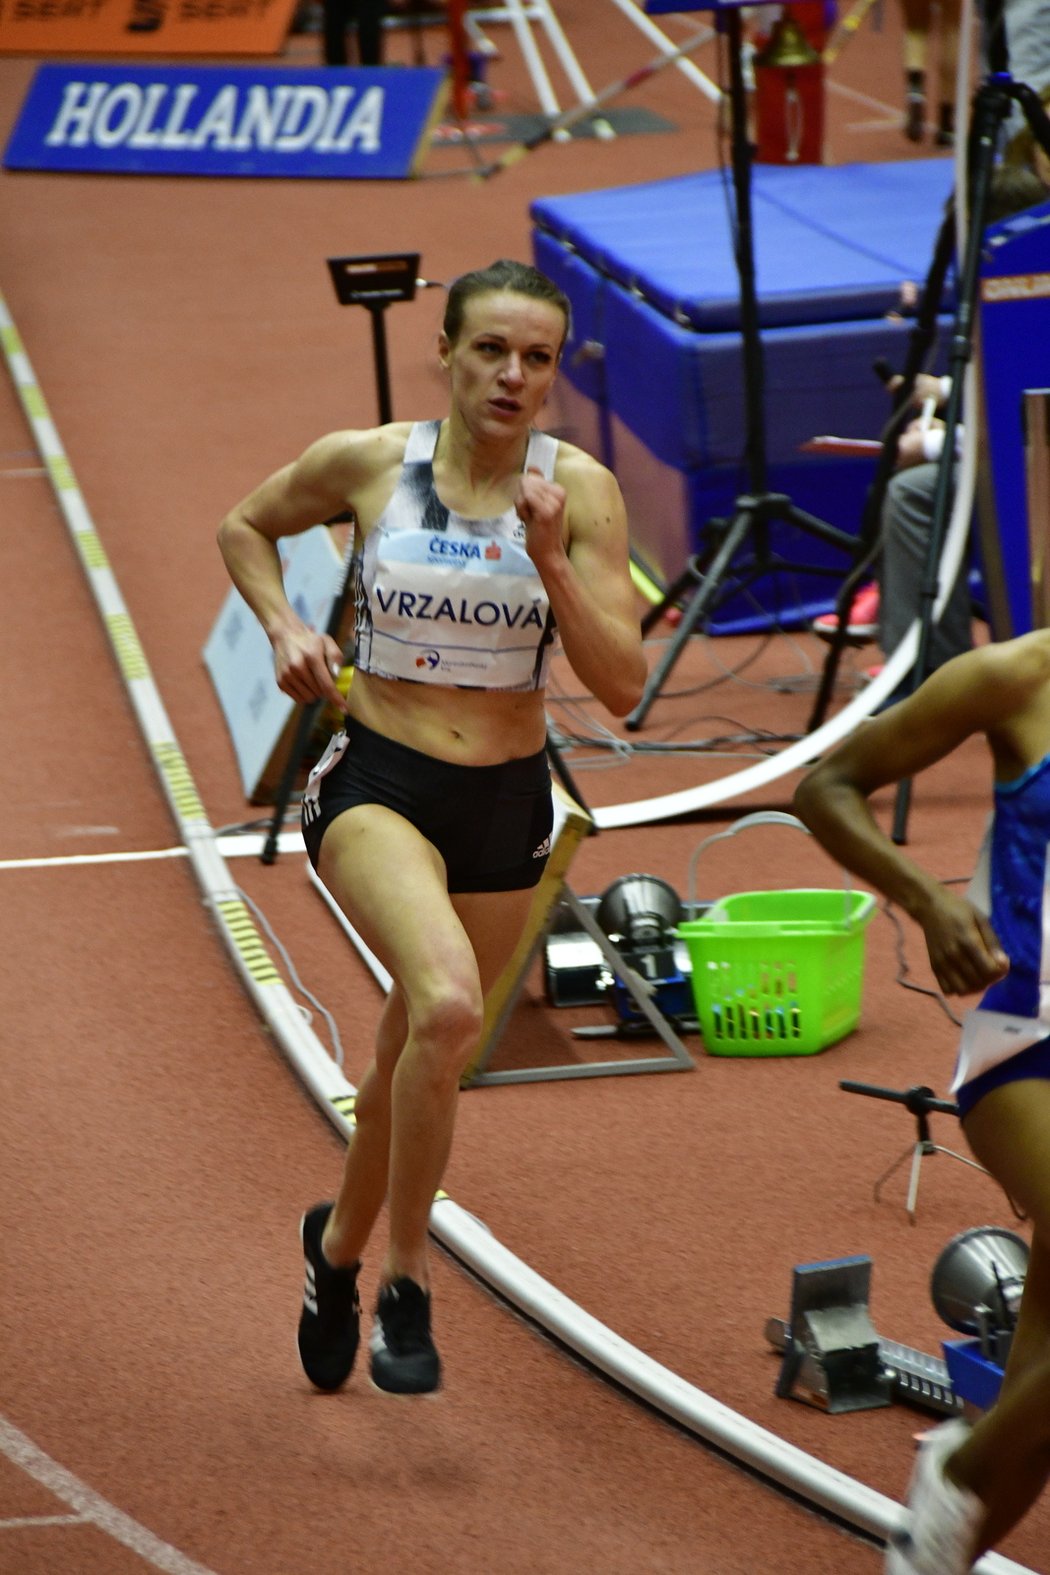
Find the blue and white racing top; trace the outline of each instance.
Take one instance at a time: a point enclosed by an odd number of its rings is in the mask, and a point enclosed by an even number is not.
[[[544,688],[556,627],[542,581],[525,547],[526,529],[513,507],[494,518],[470,519],[450,511],[439,499],[434,486],[433,459],[441,423],[435,420],[412,425],[397,486],[376,524],[355,553],[352,566],[355,609],[355,669],[381,677],[488,690],[526,691]],[[552,479],[558,445],[548,434],[532,432],[524,465]]]
[[[987,915],[1010,962],[1009,973],[986,990],[978,1007],[965,1014],[953,1090],[1042,1039],[1050,1037],[1050,871],[1047,864],[1050,841],[1050,753],[1014,781],[995,786],[995,808],[969,892],[970,900]]]

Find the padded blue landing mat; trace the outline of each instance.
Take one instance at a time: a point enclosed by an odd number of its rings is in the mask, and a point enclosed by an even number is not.
[[[768,327],[880,318],[899,306],[901,283],[924,281],[953,181],[953,160],[941,158],[826,167],[753,166],[751,188],[753,242],[761,325]],[[675,322],[700,331],[726,332],[740,327],[740,286],[733,246],[734,195],[731,172],[711,171],[646,184],[536,200],[530,210],[534,224],[570,247],[599,272],[619,282]]]

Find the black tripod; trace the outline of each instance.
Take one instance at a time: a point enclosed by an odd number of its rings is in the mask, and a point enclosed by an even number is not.
[[[913,692],[928,674],[933,622],[933,607],[938,593],[938,570],[954,498],[954,434],[961,414],[964,371],[971,358],[981,253],[993,170],[1001,134],[1013,103],[1019,104],[1037,142],[1050,156],[1050,122],[1035,91],[1026,84],[1014,82],[1009,72],[1002,0],[985,0],[985,22],[990,75],[975,95],[968,146],[968,224],[949,359],[950,391],[944,417],[948,437],[940,459],[933,505],[930,537],[920,593],[920,626],[917,656],[906,682],[906,692]],[[892,832],[895,843],[904,844],[911,791],[910,778],[898,784]]]
[[[754,561],[739,573],[749,582],[779,564],[770,549],[769,526],[775,520],[789,523],[853,556],[857,549],[857,538],[796,507],[787,495],[768,491],[762,350],[755,279],[750,189],[752,154],[747,128],[747,106],[742,63],[742,26],[739,5],[716,6],[729,45],[733,180],[737,220],[736,257],[740,281],[741,327],[746,407],[746,438],[745,461],[749,491],[735,500],[733,516],[709,520],[704,527],[712,545],[702,554],[693,557],[659,602],[646,613],[641,625],[644,634],[694,586],[672,640],[648,679],[639,704],[624,720],[627,730],[639,729],[689,637],[723,594],[723,582],[744,544],[750,543]]]

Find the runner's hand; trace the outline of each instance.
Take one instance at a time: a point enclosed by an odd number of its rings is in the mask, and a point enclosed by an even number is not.
[[[985,989],[1009,972],[1009,961],[987,919],[968,901],[942,888],[931,910],[922,920],[930,960],[940,988],[947,994],[964,995]]]
[[[275,677],[280,690],[300,705],[307,705],[319,700],[327,701],[345,714],[348,710],[348,702],[335,683],[342,666],[342,652],[337,642],[329,635],[304,628],[301,632],[279,636],[273,644]]]
[[[537,565],[545,557],[564,552],[564,515],[566,492],[562,486],[545,478],[539,470],[531,469],[521,477],[514,503],[517,514],[526,526],[526,545],[530,556]]]

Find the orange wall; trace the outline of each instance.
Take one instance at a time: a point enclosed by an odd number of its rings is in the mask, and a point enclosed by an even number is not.
[[[297,0],[9,0],[0,10],[0,54],[49,55],[152,55],[161,57],[191,55],[275,55],[281,50]]]

